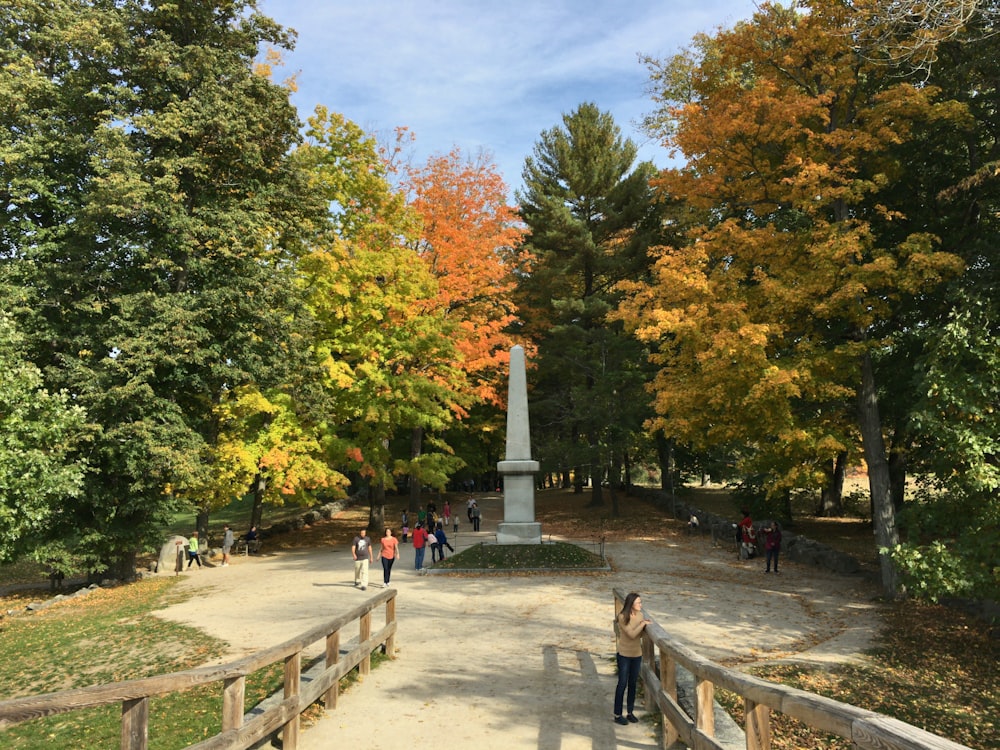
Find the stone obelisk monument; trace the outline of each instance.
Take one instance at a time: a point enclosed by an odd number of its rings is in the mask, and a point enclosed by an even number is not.
[[[530,435],[524,349],[520,346],[514,346],[510,352],[506,446],[505,459],[497,463],[498,471],[503,478],[504,496],[504,520],[498,525],[497,540],[498,544],[541,544],[541,524],[534,520],[534,498],[535,476],[539,469],[539,463],[531,459]]]

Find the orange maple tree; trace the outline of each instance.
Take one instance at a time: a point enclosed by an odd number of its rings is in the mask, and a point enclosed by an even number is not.
[[[512,298],[516,267],[513,251],[522,241],[524,232],[519,222],[516,208],[507,204],[507,188],[495,166],[487,157],[465,158],[457,148],[448,153],[431,157],[423,167],[408,169],[406,178],[411,197],[411,207],[422,217],[423,227],[416,249],[438,281],[438,294],[433,303],[456,324],[457,362],[470,378],[477,400],[500,404],[505,396],[502,387],[510,347],[517,342],[509,331],[518,314]]]

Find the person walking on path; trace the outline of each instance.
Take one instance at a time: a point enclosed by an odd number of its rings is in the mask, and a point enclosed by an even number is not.
[[[222,545],[223,558],[222,567],[228,567],[230,560],[230,553],[234,543],[234,536],[233,532],[227,523],[224,527],[224,533]]]
[[[773,521],[763,530],[765,534],[765,543],[766,565],[765,573],[770,573],[772,565],[775,573],[779,572],[778,568],[781,543],[781,533],[780,526],[777,521]]]
[[[423,562],[425,554],[425,549],[429,536],[422,524],[418,523],[413,532],[412,541],[415,554],[414,560],[415,562],[415,570],[420,571],[423,567]]]
[[[391,570],[395,560],[399,557],[398,540],[394,537],[391,529],[386,527],[384,535],[381,541],[378,557],[380,559],[383,571],[383,588],[388,588],[390,582]]]
[[[651,620],[643,617],[641,596],[633,591],[627,595],[622,609],[616,617],[615,626],[617,641],[617,661],[618,679],[614,699],[614,722],[621,725],[639,722],[634,713],[637,683],[642,661],[642,648],[641,639],[642,633]],[[624,704],[627,690],[627,715],[623,715],[623,702]]]
[[[434,533],[436,541],[436,548],[442,562],[445,558],[444,549],[446,547],[454,554],[454,549],[448,542],[443,525],[439,523]]]
[[[451,524],[451,511],[450,502],[446,500],[443,507],[442,516],[443,526],[446,527]]]
[[[481,515],[481,511],[477,503],[474,500],[471,510],[471,522],[473,527],[473,531],[476,532],[480,531]]]
[[[439,522],[435,527],[431,527],[428,538],[428,543],[430,547],[432,556],[432,563],[436,562],[439,555],[443,561],[443,553],[440,542],[437,535],[437,529],[441,528],[441,524]]]
[[[191,537],[188,542],[188,550],[189,558],[187,568],[190,569],[192,563],[197,562],[199,568],[202,567],[202,563],[200,559],[199,548],[198,532],[193,532]]]
[[[474,499],[470,496],[467,501],[467,516],[470,524],[472,524],[473,512],[473,507],[475,503]]]
[[[369,574],[369,565],[373,560],[373,554],[370,540],[367,537],[367,529],[362,529],[354,539],[352,545],[352,555],[354,562],[354,569],[355,587],[360,587],[363,591],[367,589]]]

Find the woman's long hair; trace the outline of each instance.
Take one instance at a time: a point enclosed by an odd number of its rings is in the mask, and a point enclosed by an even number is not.
[[[625,624],[629,623],[635,600],[640,597],[640,594],[633,592],[627,595],[624,601],[623,607],[620,613]]]

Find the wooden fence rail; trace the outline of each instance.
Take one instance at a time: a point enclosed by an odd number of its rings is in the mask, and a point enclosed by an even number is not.
[[[642,676],[647,710],[655,705],[661,711],[663,748],[669,748],[678,741],[695,750],[727,750],[715,737],[714,714],[714,692],[717,687],[738,694],[744,700],[746,750],[770,750],[772,737],[771,712],[776,711],[801,721],[810,727],[848,739],[858,750],[970,750],[967,747],[887,716],[804,691],[769,682],[714,663],[674,639],[655,621],[644,630]],[[689,671],[694,677],[694,717],[690,716],[677,702],[677,670],[679,666]],[[626,593],[617,587],[613,590],[615,613],[621,610]]]
[[[140,679],[15,699],[0,702],[0,729],[34,719],[72,711],[121,703],[121,750],[147,750],[149,698],[219,681],[222,691],[222,732],[189,748],[201,750],[245,750],[280,730],[284,750],[295,750],[297,746],[300,713],[322,698],[329,710],[336,706],[339,680],[357,666],[362,675],[369,674],[372,651],[383,646],[390,659],[395,655],[396,617],[396,590],[389,588],[349,611],[282,643],[229,663]],[[244,695],[247,676],[278,662],[284,662],[283,699],[247,721],[245,717]],[[302,654],[322,639],[325,655],[324,663],[306,684],[301,679]],[[354,622],[359,626],[358,644],[348,654],[340,654],[341,630]],[[385,624],[372,634],[372,612],[383,604],[385,608]]]

